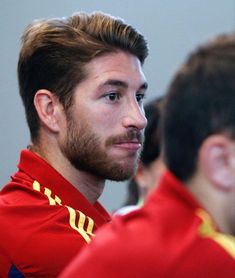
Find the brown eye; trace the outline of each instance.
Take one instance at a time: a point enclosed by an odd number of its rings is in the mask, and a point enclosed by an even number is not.
[[[109,101],[113,102],[120,99],[120,94],[115,92],[111,92],[105,95],[105,96]]]
[[[137,94],[136,97],[137,102],[140,103],[142,102],[145,96],[144,94]]]

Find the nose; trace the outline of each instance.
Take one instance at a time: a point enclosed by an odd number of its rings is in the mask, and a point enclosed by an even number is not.
[[[145,128],[147,124],[147,119],[146,119],[144,111],[142,107],[136,102],[131,105],[128,105],[126,109],[127,111],[122,121],[125,128],[133,127],[139,130],[141,130]]]

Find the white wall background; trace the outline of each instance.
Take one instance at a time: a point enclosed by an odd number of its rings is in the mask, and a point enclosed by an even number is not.
[[[147,0],[143,1],[133,0],[42,0],[0,0],[0,53],[1,57],[0,78],[0,187],[8,181],[10,176],[16,169],[20,150],[26,147],[29,142],[29,135],[24,116],[23,108],[18,93],[16,70],[20,41],[20,37],[24,29],[33,19],[66,16],[80,10],[88,12],[100,10],[123,18],[144,34],[148,40],[150,48],[150,55],[145,63],[144,70],[148,80],[149,87],[147,100],[165,92],[168,83],[177,67],[184,59],[186,55],[200,43],[219,33],[233,30],[235,22],[235,0]],[[107,182],[106,189],[100,200],[108,210],[112,211],[120,206],[125,196],[125,183],[119,183]]]

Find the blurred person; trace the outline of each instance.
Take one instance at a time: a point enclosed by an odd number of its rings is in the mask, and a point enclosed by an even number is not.
[[[60,277],[130,277],[134,278],[141,277],[235,277],[235,77],[235,33],[219,36],[196,49],[187,59],[177,72],[168,89],[164,105],[162,131],[164,160],[168,169],[163,175],[158,188],[153,192],[143,208],[113,220],[113,222],[99,231],[94,241],[80,254]]]
[[[144,132],[145,138],[143,148],[141,152],[140,159],[137,170],[134,175],[128,183],[127,186],[128,193],[125,202],[121,208],[117,210],[114,214],[124,214],[140,207],[143,205],[145,200],[149,194],[158,183],[161,175],[165,169],[165,166],[161,155],[160,132],[160,125],[161,113],[163,101],[163,96],[154,99],[150,101],[144,106],[145,114],[148,122]]]
[[[35,21],[27,27],[23,35],[18,64],[18,77],[20,93],[24,106],[32,142],[28,148],[22,151],[17,173],[13,175],[11,180],[0,192],[0,221],[1,225],[0,262],[0,277],[56,277],[81,248],[85,244],[89,242],[98,228],[110,220],[109,214],[97,201],[103,190],[106,179],[120,181],[128,179],[135,171],[143,139],[143,132],[146,125],[142,102],[147,86],[142,66],[148,53],[147,42],[141,34],[121,19],[97,11],[91,14],[78,13],[66,18],[59,18]]]

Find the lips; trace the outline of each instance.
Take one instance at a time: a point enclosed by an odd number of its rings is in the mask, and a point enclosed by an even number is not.
[[[114,146],[120,148],[133,151],[137,151],[141,148],[141,144],[142,145],[140,141],[136,140],[132,140],[134,141],[124,141],[116,143]]]
[[[125,134],[113,136],[107,139],[106,144],[107,147],[111,147],[112,146],[116,147],[120,149],[124,149],[134,151],[136,151],[140,149],[143,143],[143,135],[141,131],[134,129],[130,130],[127,130],[129,131]]]

